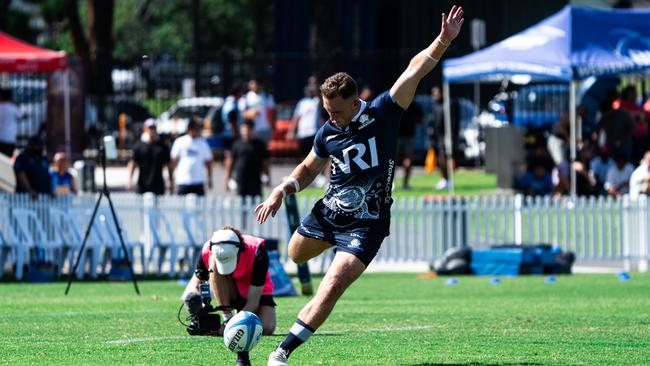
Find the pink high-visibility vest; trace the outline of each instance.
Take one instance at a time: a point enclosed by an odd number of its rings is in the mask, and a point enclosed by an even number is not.
[[[251,284],[253,272],[253,265],[257,248],[264,245],[264,239],[248,235],[241,235],[244,242],[245,249],[240,252],[235,270],[231,275],[235,281],[240,296],[247,298],[250,284]],[[270,274],[267,270],[262,295],[272,295],[274,287]],[[209,268],[209,259],[211,255],[211,251],[210,240],[203,244],[202,253],[202,258],[207,268]]]

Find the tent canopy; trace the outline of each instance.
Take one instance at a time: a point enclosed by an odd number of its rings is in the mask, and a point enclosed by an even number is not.
[[[562,10],[537,24],[496,44],[463,57],[446,60],[443,64],[443,76],[446,82],[461,82],[479,80],[488,81],[501,80],[505,77],[524,74],[535,80],[562,81],[580,80],[592,76],[601,76],[637,72],[650,69],[650,9],[622,9],[610,10],[579,8],[567,5]]]
[[[64,51],[53,51],[37,47],[12,37],[4,33],[0,32],[0,72],[48,72],[67,68],[67,57]]]

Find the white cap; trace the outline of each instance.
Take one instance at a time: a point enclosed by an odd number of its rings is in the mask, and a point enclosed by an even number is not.
[[[156,127],[156,120],[152,118],[149,118],[144,121],[143,127],[148,128],[152,127]]]
[[[239,238],[235,232],[231,230],[219,230],[214,232],[210,240],[212,248],[212,256],[214,257],[218,273],[223,275],[227,275],[233,273],[236,267],[237,263],[240,243]]]

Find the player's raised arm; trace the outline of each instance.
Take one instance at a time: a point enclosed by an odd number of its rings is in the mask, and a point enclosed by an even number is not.
[[[265,222],[269,215],[274,217],[277,211],[280,207],[283,199],[286,195],[296,193],[304,187],[308,186],[322,170],[329,159],[324,159],[318,158],[312,150],[309,154],[293,171],[290,176],[277,186],[273,190],[267,199],[255,208],[257,215],[257,221],[261,223]]]
[[[434,41],[425,49],[412,58],[408,66],[391,88],[390,93],[393,98],[398,105],[405,109],[410,105],[420,80],[425,76],[436,66],[446,50],[459,33],[464,20],[463,17],[463,9],[454,5],[448,14],[442,13],[441,32]]]

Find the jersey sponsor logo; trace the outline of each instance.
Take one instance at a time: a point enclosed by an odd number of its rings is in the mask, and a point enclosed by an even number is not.
[[[361,124],[358,129],[362,129],[371,124],[375,121],[375,118],[371,118],[366,114],[362,114],[359,119],[359,121]]]
[[[348,247],[355,248],[356,248],[360,247],[361,243],[360,240],[356,239],[351,240],[349,244],[348,243]]]
[[[349,175],[351,171],[351,163],[355,163],[361,170],[366,170],[379,165],[376,143],[376,139],[374,136],[368,140],[368,147],[362,143],[355,144],[342,150],[343,156],[343,161],[342,161],[332,155],[332,159],[342,172]],[[370,166],[363,158],[367,150],[369,150],[370,156]]]
[[[387,173],[387,177],[384,189],[385,189],[385,194],[384,203],[390,203],[391,197],[392,182],[394,170],[394,161],[395,160],[391,159],[389,161]]]

